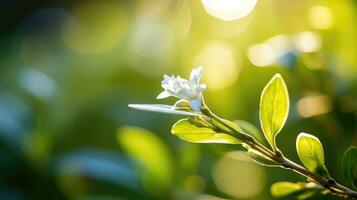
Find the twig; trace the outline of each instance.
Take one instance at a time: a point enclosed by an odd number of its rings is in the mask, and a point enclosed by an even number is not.
[[[260,143],[251,136],[234,127],[227,123],[222,119],[214,114],[205,104],[201,109],[201,113],[208,117],[213,119],[220,123],[224,126],[233,132],[228,131],[224,132],[240,140],[251,148],[257,151],[263,155],[274,161],[282,167],[282,168],[289,169],[305,177],[310,181],[315,183],[326,189],[330,194],[348,199],[357,199],[357,192],[336,182],[332,179],[328,179],[322,176],[313,173],[304,167],[292,161],[287,158],[279,151],[273,151],[269,149]]]

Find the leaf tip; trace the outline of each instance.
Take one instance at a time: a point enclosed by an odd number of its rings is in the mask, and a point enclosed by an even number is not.
[[[276,73],[273,77],[272,79],[281,78],[282,80],[282,75],[280,73]]]
[[[128,104],[128,107],[132,108],[136,108],[138,104]]]
[[[300,132],[297,137],[297,141],[298,141],[303,137],[310,138],[316,140],[320,141],[319,140],[315,135],[314,137],[314,135],[303,132]]]
[[[128,104],[128,107],[132,109],[139,110],[143,110],[142,105],[140,104]]]
[[[307,138],[312,139],[319,142],[320,143],[319,139],[315,136],[304,132],[300,132],[297,137],[296,142],[296,148],[299,149],[299,142],[300,142],[302,138]]]
[[[281,81],[281,82],[283,86],[287,93],[287,87],[285,81],[283,77],[280,73],[276,73],[271,79],[271,82],[277,81]]]
[[[302,132],[300,132],[297,137],[297,140],[302,139],[300,138],[306,136],[309,134]]]

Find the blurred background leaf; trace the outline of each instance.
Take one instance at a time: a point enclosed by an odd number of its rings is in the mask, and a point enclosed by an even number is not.
[[[149,192],[155,193],[160,192],[164,192],[172,187],[174,171],[172,164],[172,160],[171,153],[167,145],[158,137],[153,133],[143,129],[135,127],[124,127],[119,129],[117,133],[117,139],[119,143],[125,152],[131,157],[138,162],[138,165],[142,168],[143,172],[142,175],[144,184]]]

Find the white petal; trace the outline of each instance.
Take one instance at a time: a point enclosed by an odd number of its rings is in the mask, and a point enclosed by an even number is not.
[[[163,75],[164,80],[168,80],[172,78],[171,77],[165,74],[164,77]]]
[[[190,82],[194,84],[197,84],[197,86],[202,75],[203,69],[203,67],[201,66],[197,68],[196,68],[191,71],[190,78]]]
[[[159,99],[167,98],[168,97],[172,95],[168,92],[166,91],[161,92],[156,98]]]
[[[198,88],[195,90],[199,93],[203,92],[206,88],[207,87],[206,84],[200,84]]]
[[[193,111],[200,111],[201,109],[201,98],[197,98],[197,99],[192,100],[189,102],[190,106]]]

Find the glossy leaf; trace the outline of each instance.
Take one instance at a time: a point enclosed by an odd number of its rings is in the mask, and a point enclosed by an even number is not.
[[[261,126],[264,134],[267,140],[271,146],[275,151],[277,147],[275,139],[277,134],[280,132],[284,125],[288,116],[289,110],[289,97],[287,88],[285,83],[283,79],[280,74],[276,74],[269,82],[265,87],[262,92],[260,100],[260,114],[259,112]]]
[[[173,125],[171,130],[172,134],[173,134],[186,141],[196,143],[220,143],[233,144],[237,144],[241,143],[239,140],[232,136],[227,134],[222,133],[215,131],[212,127],[206,126],[198,126],[198,125],[191,122],[190,123],[190,119],[182,119],[177,122]]]
[[[305,133],[300,133],[297,138],[296,144],[296,148],[301,161],[305,166],[307,168],[312,172],[318,173],[322,176],[321,170],[325,169],[324,163],[325,163],[323,146],[322,145],[318,138],[312,135]]]
[[[300,182],[296,183],[288,182],[280,182],[273,184],[271,187],[271,193],[274,197],[278,198],[282,198],[286,199],[290,197],[294,196],[294,200],[295,199],[301,200],[310,198],[318,192],[320,192],[324,190],[324,188],[316,184],[311,182],[309,183]]]
[[[344,154],[342,162],[342,171],[343,175],[348,182],[355,188],[357,189],[357,147],[353,146],[352,146],[348,148]]]
[[[297,183],[285,182],[277,182],[279,183],[274,183],[271,187],[271,193],[274,197],[278,198],[281,197],[285,197],[295,193],[303,189],[302,185]]]
[[[191,116],[200,116],[200,114],[191,112],[189,112],[177,109],[177,108],[170,105],[156,104],[129,104],[128,106],[135,109],[140,110],[154,112],[170,114],[182,115]]]

